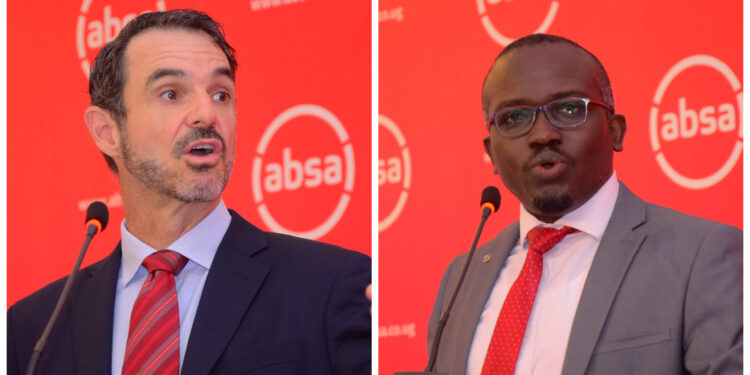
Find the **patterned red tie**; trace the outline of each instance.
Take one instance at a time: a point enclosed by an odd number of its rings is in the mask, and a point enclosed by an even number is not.
[[[553,228],[537,227],[529,232],[527,236],[530,244],[522,270],[510,289],[507,295],[496,323],[482,370],[481,375],[514,375],[516,364],[540,280],[543,266],[542,255],[550,249],[567,235],[579,231],[573,228],[565,227],[559,230]]]
[[[132,311],[122,375],[170,374],[178,375],[179,371],[179,309],[174,278],[185,266],[188,259],[180,254],[166,249],[150,255],[142,263],[149,273],[134,304]]]

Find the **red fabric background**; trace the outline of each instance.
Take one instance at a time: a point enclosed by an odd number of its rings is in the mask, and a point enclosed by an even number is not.
[[[392,211],[402,190],[409,194],[400,216],[379,235],[380,311],[380,374],[389,374],[397,370],[421,370],[426,364],[426,338],[427,322],[443,271],[454,257],[468,250],[479,220],[479,197],[486,184],[499,186],[504,201],[499,212],[490,218],[479,244],[495,237],[500,230],[518,218],[519,202],[504,188],[485,157],[481,139],[487,134],[483,122],[480,97],[483,78],[503,46],[491,37],[482,25],[482,14],[504,36],[516,38],[536,31],[554,2],[558,8],[546,32],[570,38],[593,52],[608,70],[612,83],[617,110],[626,116],[628,125],[623,152],[615,155],[616,175],[642,198],[686,212],[742,227],[742,158],[713,186],[693,190],[676,184],[660,169],[650,138],[650,115],[658,85],[676,63],[692,55],[709,55],[723,62],[742,82],[742,4],[738,1],[715,2],[697,1],[664,2],[643,0],[602,2],[575,0],[486,0],[446,2],[432,1],[383,0],[379,1],[379,112],[398,126],[406,144],[400,146],[385,126],[380,125],[379,159],[400,158],[407,147],[411,162],[411,178],[408,190],[399,179],[385,179],[379,188],[381,218]],[[660,118],[671,112],[679,118],[679,100],[684,97],[686,113],[714,110],[717,118],[722,104],[729,103],[735,113],[734,130],[667,141],[661,139],[659,149],[672,167],[686,177],[705,177],[718,170],[741,140],[738,99],[743,87],[735,88],[714,68],[699,66],[684,70],[668,85],[658,106],[659,129],[665,124]],[[693,123],[686,122],[688,136]]]
[[[8,304],[69,273],[83,240],[86,202],[99,198],[110,204],[110,227],[93,241],[84,261],[85,266],[111,253],[119,238],[119,226],[123,216],[118,187],[86,130],[82,114],[88,103],[88,80],[81,66],[86,58],[91,62],[106,38],[114,36],[127,15],[158,9],[194,8],[203,10],[224,25],[228,40],[238,52],[237,91],[238,95],[237,152],[233,174],[224,196],[226,204],[260,227],[269,228],[259,215],[252,189],[253,164],[260,138],[275,118],[288,109],[303,104],[314,104],[333,114],[345,128],[354,155],[354,178],[352,187],[346,191],[343,180],[348,171],[343,170],[341,183],[263,193],[264,202],[275,219],[292,230],[306,231],[322,223],[332,212],[343,192],[351,197],[339,223],[318,239],[371,254],[371,135],[371,44],[370,3],[366,1],[278,0],[234,0],[217,2],[194,0],[73,0],[46,3],[11,1],[8,6]],[[331,155],[345,160],[341,142],[326,123],[308,114],[288,121],[271,140],[263,156],[263,172],[269,163],[283,163],[283,148],[291,148],[290,163]],[[293,186],[298,177],[289,176]]]

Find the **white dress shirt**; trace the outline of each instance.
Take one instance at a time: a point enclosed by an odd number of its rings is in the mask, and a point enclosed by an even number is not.
[[[207,275],[219,245],[231,221],[231,217],[222,199],[213,211],[195,226],[165,249],[154,249],[142,242],[128,231],[124,219],[121,224],[121,238],[122,260],[117,282],[113,326],[112,365],[112,375],[121,375],[128,335],[130,319],[133,306],[147,275],[147,270],[142,265],[143,260],[151,254],[159,250],[170,250],[178,252],[189,259],[185,267],[175,278],[179,310],[180,332],[180,370],[183,364],[190,333]]]
[[[577,229],[581,232],[570,234],[543,255],[543,271],[516,365],[516,374],[534,374],[545,375],[561,373],[571,328],[583,287],[596,251],[613,211],[619,188],[616,176],[614,172],[601,188],[584,204],[551,224],[546,224],[527,212],[522,204],[520,211],[520,239],[510,253],[484,307],[475,331],[468,358],[467,374],[480,375],[496,322],[505,299],[513,283],[520,273],[527,254],[528,242],[526,236],[533,227],[542,226],[560,228],[565,225]]]

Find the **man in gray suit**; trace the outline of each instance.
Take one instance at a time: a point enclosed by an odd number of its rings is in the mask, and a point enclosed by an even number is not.
[[[742,235],[739,229],[644,202],[617,180],[613,167],[613,151],[622,151],[626,124],[624,116],[616,114],[609,78],[600,62],[589,52],[570,40],[548,35],[530,35],[511,44],[499,55],[483,83],[483,106],[489,132],[484,144],[497,174],[522,205],[519,219],[482,247],[470,261],[468,273],[440,341],[435,370],[452,374],[740,374],[742,370]],[[439,315],[449,300],[467,254],[455,259],[444,275],[430,321],[428,341],[432,345]],[[547,243],[534,239],[541,232]]]

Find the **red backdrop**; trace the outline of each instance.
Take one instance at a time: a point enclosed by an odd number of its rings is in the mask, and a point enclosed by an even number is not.
[[[497,185],[504,199],[499,213],[490,218],[480,242],[485,242],[518,217],[519,203],[502,185],[484,154],[481,141],[485,134],[480,98],[482,81],[494,58],[510,40],[537,31],[569,37],[596,54],[610,74],[618,113],[626,115],[628,126],[623,152],[615,155],[616,175],[642,198],[686,212],[742,227],[742,139],[740,118],[742,87],[742,5],[741,1],[709,2],[696,0],[673,2],[639,0],[602,2],[575,0],[512,0],[431,1],[380,0],[379,5],[379,155],[379,189],[380,373],[389,374],[396,370],[421,370],[426,364],[426,325],[443,271],[454,257],[468,249],[479,219],[479,198],[484,185]]]
[[[268,230],[274,221],[285,230],[371,254],[371,133],[371,7],[369,1],[280,0],[235,0],[216,2],[196,0],[72,0],[40,4],[15,0],[8,3],[8,135],[8,304],[12,303],[48,283],[69,273],[83,240],[85,208],[90,200],[103,199],[110,207],[110,227],[94,240],[84,263],[89,264],[106,256],[120,239],[119,227],[123,214],[118,187],[85,128],[82,114],[88,103],[87,76],[84,70],[104,43],[112,38],[127,20],[146,10],[192,8],[203,10],[225,26],[228,41],[238,50],[237,91],[238,95],[237,152],[232,178],[224,194],[225,203],[255,224]]]

